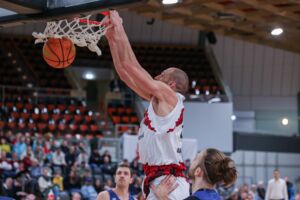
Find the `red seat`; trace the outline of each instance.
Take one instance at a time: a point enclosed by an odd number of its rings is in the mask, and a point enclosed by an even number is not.
[[[40,117],[40,115],[38,114],[33,113],[32,115],[32,119],[35,121],[37,121]]]
[[[86,107],[82,106],[80,106],[79,109],[82,114],[86,112]]]
[[[74,120],[76,124],[81,122],[82,120],[82,116],[80,115],[75,115],[74,118]]]
[[[96,124],[92,124],[91,126],[90,124],[90,128],[92,132],[95,132],[99,130],[98,126]]]
[[[127,115],[131,115],[133,111],[133,109],[131,108],[126,108],[126,113]]]
[[[52,112],[54,110],[55,106],[56,105],[51,104],[47,106],[48,110],[48,112]]]
[[[125,107],[119,107],[118,109],[117,107],[117,112],[121,115],[125,113],[126,110]]]
[[[18,127],[20,130],[24,130],[26,128],[26,124],[24,123],[18,123]]]
[[[11,115],[13,117],[16,119],[19,118],[20,114],[17,112],[12,112]]]
[[[33,109],[33,105],[29,103],[25,104],[25,107],[28,111],[29,112]]]
[[[21,116],[25,121],[29,119],[30,115],[29,113],[21,113]]]
[[[34,123],[28,123],[28,127],[30,130],[34,130],[36,128],[36,124]]]
[[[49,119],[49,115],[47,114],[41,114],[41,119],[45,122],[47,122]]]
[[[56,125],[54,124],[50,124],[48,125],[49,131],[54,132],[56,131]]]
[[[122,121],[121,120],[120,116],[112,116],[112,120],[114,124],[118,124]]]
[[[63,132],[65,131],[67,127],[66,124],[59,124],[58,127],[59,130]]]
[[[20,102],[16,104],[17,109],[20,110],[23,108],[24,104]]]
[[[72,132],[76,132],[78,128],[78,126],[74,124],[70,124],[69,127]]]
[[[113,113],[117,111],[117,109],[113,107],[109,107],[107,111],[108,111],[108,112],[111,117]]]
[[[88,126],[86,124],[82,124],[81,126],[80,124],[80,130],[83,134],[84,133],[88,131]]]
[[[71,115],[66,114],[65,113],[64,118],[67,124],[68,123],[69,123],[72,117],[71,116]]]
[[[66,108],[66,106],[61,104],[60,105],[59,103],[58,108],[62,113]]]
[[[68,106],[68,111],[69,109],[70,113],[74,113],[77,107],[73,105],[69,105],[71,106]]]
[[[11,130],[12,129],[16,128],[16,122],[10,122],[9,124],[8,122],[8,126]]]
[[[85,118],[86,123],[90,123],[93,119],[93,117],[88,115],[87,115],[83,118]]]
[[[11,109],[14,105],[14,103],[12,102],[7,102],[6,104],[7,108]]]
[[[3,129],[5,127],[6,123],[4,121],[0,121],[0,129]]]
[[[130,123],[130,119],[129,116],[123,116],[121,119],[122,123]]]
[[[62,116],[62,115],[57,114],[53,114],[52,117],[56,123]]]
[[[139,121],[138,117],[134,116],[133,115],[130,119],[130,122],[135,124],[136,123],[140,122]]]
[[[45,123],[38,123],[37,127],[39,132],[41,133],[45,133],[44,132],[47,127],[47,124]]]

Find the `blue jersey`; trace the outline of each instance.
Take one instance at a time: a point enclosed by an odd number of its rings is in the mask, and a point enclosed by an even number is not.
[[[120,199],[115,192],[112,191],[114,190],[108,190],[110,198],[110,200],[120,200]],[[129,200],[134,200],[133,196],[129,195]]]
[[[216,190],[212,189],[201,189],[192,194],[192,196],[193,196],[200,200],[221,200],[221,199]]]

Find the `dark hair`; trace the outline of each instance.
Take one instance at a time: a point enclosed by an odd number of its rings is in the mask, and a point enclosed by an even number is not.
[[[237,171],[233,160],[225,155],[225,154],[216,149],[206,149],[206,154],[203,160],[201,169],[202,168],[204,172],[204,178],[211,184],[223,183],[225,187],[232,185],[236,180],[237,178]]]
[[[115,173],[116,173],[119,168],[128,168],[130,172],[130,176],[134,175],[133,174],[132,170],[129,165],[121,163],[121,164],[118,165]]]
[[[183,70],[176,68],[175,68],[171,75],[172,80],[176,83],[176,91],[184,95],[188,92],[189,86],[189,79],[187,75]]]

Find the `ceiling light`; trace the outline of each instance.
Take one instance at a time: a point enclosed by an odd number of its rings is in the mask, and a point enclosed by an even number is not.
[[[168,5],[175,4],[179,2],[179,0],[163,0],[162,2],[164,5]]]
[[[235,121],[236,120],[236,116],[234,115],[232,115],[231,118],[232,121]]]
[[[283,33],[283,29],[281,28],[276,28],[271,31],[271,35],[277,36],[282,34]]]
[[[91,72],[88,72],[84,74],[83,78],[87,80],[94,80],[95,78],[95,74]]]
[[[282,121],[282,125],[287,126],[289,122],[287,118],[283,118]]]

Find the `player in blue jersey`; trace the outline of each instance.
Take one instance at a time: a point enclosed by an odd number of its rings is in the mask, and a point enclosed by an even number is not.
[[[129,194],[129,186],[132,182],[132,175],[129,166],[125,165],[119,165],[116,171],[115,177],[116,187],[110,190],[99,193],[97,200],[135,200],[135,198]]]

